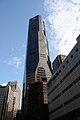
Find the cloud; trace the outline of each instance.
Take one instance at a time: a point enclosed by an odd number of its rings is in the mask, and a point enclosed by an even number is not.
[[[80,1],[78,0],[43,0],[44,6],[44,8],[47,13],[47,17],[45,18],[47,31],[48,39],[50,47],[50,51],[51,50],[54,48],[56,50],[57,54],[65,54],[67,55],[71,50],[76,43],[76,39],[77,37],[80,33]]]
[[[7,59],[3,61],[7,66],[8,64],[8,67],[12,68],[16,74],[20,73],[20,71],[23,71],[25,62],[25,55],[26,54],[22,53],[21,48],[19,51],[19,48],[17,52],[15,48],[11,48],[9,52],[9,56],[7,56],[8,58]],[[23,47],[23,46],[22,45],[22,47]]]
[[[8,83],[3,83],[2,86],[6,86],[7,84]]]
[[[8,65],[10,65],[14,66],[18,69],[20,67],[21,63],[22,63],[20,58],[18,57],[12,57],[8,60],[7,64],[8,62]]]

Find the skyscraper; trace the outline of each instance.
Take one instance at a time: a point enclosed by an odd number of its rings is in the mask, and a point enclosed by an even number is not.
[[[41,16],[38,15],[34,17],[29,20],[29,24],[28,37],[27,47],[26,60],[25,70],[23,86],[23,95],[22,106],[22,110],[25,114],[26,110],[27,112],[29,100],[31,88],[34,88],[30,85],[33,84],[33,87],[36,82],[35,88],[37,89],[38,84],[36,83],[41,82],[42,82],[43,86],[42,88],[44,89],[42,89],[43,95],[43,102],[44,104],[48,104],[47,91],[47,82],[50,78],[52,74],[51,71],[50,61],[49,56],[49,51],[48,42],[46,37],[45,26],[44,22],[42,22]],[[29,86],[31,86],[30,89],[29,91]]]

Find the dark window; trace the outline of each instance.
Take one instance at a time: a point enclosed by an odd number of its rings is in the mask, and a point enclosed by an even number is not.
[[[70,85],[63,90],[62,93],[63,94],[75,84],[80,80],[80,77],[77,78],[77,79],[73,81]],[[57,98],[61,96],[61,93],[59,93],[56,97],[52,99],[52,102],[54,102]]]
[[[66,105],[72,102],[78,98],[80,97],[80,93],[76,95],[64,103],[64,105]]]
[[[61,70],[59,70],[59,73],[61,73]]]
[[[72,102],[78,98],[80,97],[80,93],[78,93],[78,94],[74,96],[70,99],[63,104],[65,105],[62,104],[56,108],[54,109],[50,112],[49,113],[51,114],[55,112],[56,111],[57,111],[62,108],[68,104]]]
[[[76,53],[78,50],[78,48],[76,48]]]
[[[45,82],[47,82],[47,78],[43,77],[42,76],[42,81]]]
[[[73,58],[73,55],[71,55],[71,58]]]
[[[69,63],[68,59],[67,62],[68,63]]]
[[[63,64],[63,69],[65,67]]]
[[[33,32],[31,32],[32,34],[36,32],[36,27],[33,27],[31,31]]]
[[[60,84],[61,83],[65,80],[68,75],[72,73],[71,72],[80,64],[80,61],[78,61],[78,63],[68,72],[60,82],[60,83],[57,84],[48,94],[48,95],[52,93]],[[54,81],[54,76],[53,79]]]

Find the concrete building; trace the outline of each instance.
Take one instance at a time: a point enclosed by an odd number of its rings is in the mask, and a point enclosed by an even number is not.
[[[66,55],[63,55],[61,54],[57,56],[53,62],[52,65],[53,75],[61,64],[62,64],[66,57]]]
[[[8,86],[0,86],[0,120],[13,120],[13,103],[14,95],[13,91],[12,91],[10,86],[6,85]]]
[[[7,104],[7,109],[6,113],[7,113],[6,119],[9,120],[13,120],[14,116],[13,115],[14,109],[15,99],[13,89],[12,91],[11,86],[8,86],[7,97],[6,106]],[[5,109],[4,110],[5,112]]]
[[[0,120],[13,120],[13,118],[17,116],[16,115],[17,112],[20,108],[19,102],[20,104],[19,100],[20,102],[19,95],[19,94],[17,90],[16,91],[17,87],[17,85],[15,90],[10,84],[12,83],[10,82],[5,86],[0,86]],[[15,80],[14,82],[16,82]]]
[[[46,35],[44,22],[42,22],[41,16],[38,15],[34,17],[29,20],[29,28],[28,35],[27,52],[26,59],[25,72],[23,86],[23,92],[22,109],[22,110],[24,114],[27,110],[29,106],[28,107],[29,99],[29,86],[34,83],[38,82],[42,82],[43,84],[43,89],[40,91],[43,91],[43,103],[48,105],[47,92],[47,82],[50,78],[52,74],[51,73],[51,68],[49,56],[49,51],[48,42],[46,38]]]
[[[63,62],[56,71],[53,75],[48,83],[48,89],[49,105],[49,116],[50,120],[80,120],[80,36],[78,36],[76,45],[74,47],[72,50]]]
[[[14,97],[15,95],[16,94],[18,100],[17,101],[18,109],[20,109],[21,96],[21,87],[20,83],[16,80],[15,81],[11,81],[7,83],[11,86],[11,88],[14,92]]]

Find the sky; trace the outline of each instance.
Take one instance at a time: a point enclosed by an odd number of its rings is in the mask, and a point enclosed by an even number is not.
[[[27,41],[28,27],[29,19],[37,15],[41,15],[45,23],[46,31],[49,47],[51,61],[53,61],[58,54],[63,54],[68,55],[69,53],[76,43],[76,39],[80,33],[80,0],[0,0],[0,83],[1,85],[8,82],[8,81],[17,80],[22,84],[23,82],[24,71],[25,61],[26,51],[27,45]]]

